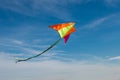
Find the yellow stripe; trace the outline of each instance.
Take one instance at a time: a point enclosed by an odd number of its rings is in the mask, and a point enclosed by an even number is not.
[[[74,24],[71,24],[71,25],[63,28],[59,30],[58,31],[60,35],[60,36],[62,39],[65,35],[66,37],[67,32],[72,28],[73,28]]]

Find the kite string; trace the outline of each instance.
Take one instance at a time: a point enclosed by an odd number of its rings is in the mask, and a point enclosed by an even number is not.
[[[30,60],[31,59],[39,56],[46,52],[52,48],[58,43],[60,43],[58,42],[62,39],[61,38],[59,39],[49,47],[42,52],[34,56],[26,58],[27,59],[16,59],[16,64],[18,62]]]

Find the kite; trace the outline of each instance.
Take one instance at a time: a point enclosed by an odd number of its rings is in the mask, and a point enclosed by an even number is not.
[[[71,33],[75,32],[76,30],[74,27],[75,23],[73,22],[67,22],[69,23],[56,24],[49,27],[52,28],[58,32],[60,36],[61,38],[57,40],[56,42],[55,42],[49,47],[42,52],[34,56],[24,59],[17,59],[16,62],[17,64],[17,62],[26,61],[39,56],[46,52],[52,48],[58,43],[59,43],[59,42],[61,39],[62,38],[64,38],[64,43],[66,43],[67,42],[69,38]]]

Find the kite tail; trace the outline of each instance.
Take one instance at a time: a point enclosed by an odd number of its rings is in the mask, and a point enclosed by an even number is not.
[[[39,56],[46,52],[55,46],[61,39],[61,38],[58,40],[45,50],[39,54],[36,55],[25,59],[16,59],[16,64],[18,62],[30,60],[31,59]]]

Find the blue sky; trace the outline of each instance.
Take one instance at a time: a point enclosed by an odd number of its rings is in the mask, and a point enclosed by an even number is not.
[[[2,80],[30,80],[34,80],[34,79],[38,80],[42,79],[47,80],[49,79],[54,80],[76,80],[80,79],[85,80],[98,80],[98,78],[104,80],[119,80],[120,71],[119,66],[120,68],[120,48],[119,50],[120,44],[120,16],[120,0],[62,0],[10,0],[12,1],[6,0],[1,0],[0,3],[0,62],[2,63],[0,66],[0,76]],[[27,57],[38,54],[48,47],[59,38],[59,34],[55,31],[48,27],[51,25],[60,23],[64,23],[66,22],[75,22],[76,32],[71,35],[66,45],[63,41],[62,41],[52,49],[42,56],[29,61],[18,64],[14,64],[16,57],[21,58]],[[41,69],[44,73],[37,72],[35,71],[41,71]],[[24,69],[27,69],[28,72],[25,72]],[[84,73],[80,72],[84,69]],[[10,74],[13,70],[14,74]],[[21,73],[16,73],[19,71]],[[1,74],[1,72],[4,73],[5,74]],[[37,74],[43,75],[41,76]],[[31,70],[33,71],[28,71]]]

